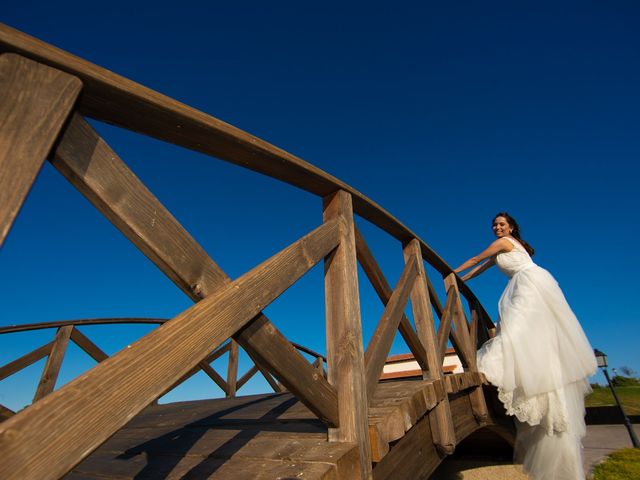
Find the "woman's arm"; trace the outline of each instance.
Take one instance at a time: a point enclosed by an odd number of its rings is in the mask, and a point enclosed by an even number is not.
[[[461,278],[464,281],[470,280],[470,279],[475,277],[483,272],[495,264],[495,259],[496,258],[492,257],[466,274]]]
[[[500,238],[496,240],[488,247],[484,251],[468,260],[455,269],[454,272],[458,273],[476,265],[482,261],[503,251],[509,252],[514,248],[513,244],[508,240],[504,238]],[[476,275],[480,273],[482,272],[476,272]],[[491,266],[490,264],[487,268]]]

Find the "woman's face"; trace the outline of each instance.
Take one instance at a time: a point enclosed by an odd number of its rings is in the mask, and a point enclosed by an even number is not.
[[[493,224],[493,230],[496,237],[500,238],[511,234],[511,228],[506,218],[502,216],[495,217]]]

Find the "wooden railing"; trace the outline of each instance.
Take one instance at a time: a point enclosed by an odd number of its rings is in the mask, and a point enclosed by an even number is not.
[[[110,357],[78,328],[79,326],[149,324],[159,325],[165,323],[167,319],[131,318],[104,318],[50,322],[0,327],[0,335],[22,332],[28,332],[45,329],[56,329],[54,337],[51,341],[0,367],[0,381],[14,375],[46,357],[46,362],[33,398],[33,403],[54,390],[69,340],[75,344],[95,361],[99,363]],[[226,397],[234,397],[241,388],[259,372],[275,392],[281,392],[286,389],[266,370],[254,362],[246,372],[238,376],[239,345],[235,340],[231,339],[212,352],[202,361],[181,378],[171,389],[176,388],[201,370],[220,388]],[[301,345],[292,342],[293,346],[299,351],[314,358],[313,366],[325,376],[324,365],[327,359],[319,353]],[[217,372],[211,363],[226,355],[228,355],[226,378]],[[16,413],[5,406],[0,405],[0,409],[4,413],[3,420]]]
[[[59,325],[54,341],[3,368],[5,373],[38,357],[49,356],[34,404],[0,424],[0,478],[56,478],[64,474],[146,406],[191,374],[228,346],[233,371],[240,345],[260,369],[290,391],[329,427],[329,440],[354,442],[360,447],[362,479],[372,477],[371,437],[368,409],[395,332],[399,330],[423,371],[423,378],[443,387],[442,359],[449,339],[468,372],[476,373],[475,348],[490,336],[494,325],[470,289],[452,271],[450,267],[423,241],[382,208],[346,184],[294,156],[214,118],[10,28],[0,25],[0,230],[0,244],[4,240],[43,162],[48,159],[73,185],[185,293],[196,303],[119,353],[106,359],[72,324]],[[317,228],[237,279],[230,279],[86,121],[84,115],[219,158],[265,174],[320,196],[323,200],[323,222]],[[308,362],[262,310],[320,261],[324,262],[327,355],[327,378],[318,367],[319,360]],[[396,288],[392,290],[355,224],[355,214],[373,223],[397,239],[406,265]],[[366,350],[363,345],[357,277],[358,260],[386,308]],[[97,366],[57,390],[53,390],[61,356],[70,339],[101,359]],[[445,392],[434,401],[431,433],[441,453],[451,453],[456,442],[448,399]],[[425,260],[443,276],[447,294],[443,307],[424,268]],[[473,411],[480,422],[487,414],[478,374],[478,380],[470,386]],[[220,377],[217,383],[229,394],[237,390],[243,379],[230,370],[225,383]],[[402,312],[410,298],[415,328]],[[469,304],[471,322],[467,319],[461,301],[464,296]]]

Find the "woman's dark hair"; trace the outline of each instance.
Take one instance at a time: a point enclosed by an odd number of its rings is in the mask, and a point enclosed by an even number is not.
[[[534,248],[521,238],[520,229],[518,224],[516,220],[506,212],[500,212],[494,216],[492,223],[499,217],[504,217],[512,229],[511,234],[514,238],[518,240],[526,250],[530,256],[533,256],[535,251]]]

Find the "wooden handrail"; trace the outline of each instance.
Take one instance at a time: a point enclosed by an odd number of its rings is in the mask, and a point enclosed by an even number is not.
[[[0,424],[0,443],[5,457],[0,466],[0,477],[9,479],[28,478],[58,478],[167,389],[194,364],[205,358],[210,348],[225,341],[236,329],[251,319],[333,249],[339,242],[340,218],[327,222],[232,283],[217,294],[211,295],[125,349],[43,399],[36,405],[29,407]],[[329,398],[330,390],[318,391],[310,401],[319,415],[331,424],[338,424],[336,397]],[[56,441],[64,430],[65,443]],[[20,432],[18,438],[11,432]]]
[[[211,116],[37,39],[0,23],[0,52],[15,52],[73,75],[81,79],[83,83],[83,92],[78,104],[79,111],[86,116],[103,121],[227,161],[264,174],[322,197],[340,190],[347,192],[352,196],[354,212],[382,229],[403,243],[418,239],[423,258],[444,276],[452,273],[452,268],[421,239],[382,207],[350,186],[316,167],[289,153]],[[460,282],[461,293],[470,301],[477,300],[474,294],[464,283]]]

